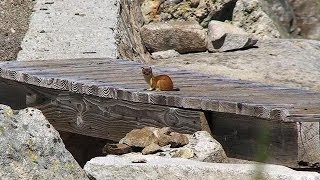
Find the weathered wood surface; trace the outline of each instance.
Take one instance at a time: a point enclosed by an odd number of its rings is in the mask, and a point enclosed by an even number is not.
[[[211,120],[215,139],[219,141],[222,145],[227,154],[228,157],[231,157],[256,161],[259,160],[259,153],[267,156],[266,163],[279,164],[294,167],[298,167],[298,161],[308,162],[311,165],[320,161],[320,149],[319,126],[319,122],[299,122],[287,123],[279,121],[266,121],[260,118],[223,113],[211,113],[210,120]],[[264,149],[260,147],[266,147]]]
[[[78,94],[65,91],[50,89],[22,83],[18,83],[13,81],[0,78],[0,82],[6,83],[7,87],[13,89],[19,89],[26,94],[37,95],[33,102],[25,103],[21,103],[20,107],[24,105],[30,107],[34,107],[41,110],[51,124],[58,130],[68,132],[117,141],[124,137],[129,132],[133,129],[142,128],[146,126],[159,127],[171,127],[174,131],[184,133],[193,133],[202,129],[203,125],[200,119],[201,112],[197,111],[163,106],[140,103],[135,103],[127,101],[98,97],[82,94]],[[0,95],[0,103],[3,101]]]
[[[75,60],[44,61],[4,62],[0,63],[0,77],[7,79],[47,88],[70,91],[70,92],[135,102],[169,106],[174,107],[230,113],[257,117],[261,118],[288,122],[305,121],[320,121],[320,93],[311,91],[271,86],[248,81],[234,80],[226,78],[211,76],[173,68],[159,69],[161,68],[154,68],[155,74],[167,74],[171,76],[174,82],[175,86],[180,88],[180,91],[162,92],[148,91],[144,90],[147,86],[141,74],[141,68],[142,64],[135,62],[116,59],[79,59]]]

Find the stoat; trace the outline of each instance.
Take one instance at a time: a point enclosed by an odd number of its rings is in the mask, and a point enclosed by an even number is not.
[[[152,91],[152,90],[161,91],[179,91],[179,88],[174,88],[173,83],[171,79],[168,75],[162,75],[154,76],[154,74],[152,72],[152,68],[150,67],[144,68],[146,67],[142,67],[142,73],[146,82],[147,82],[150,88],[146,89]]]

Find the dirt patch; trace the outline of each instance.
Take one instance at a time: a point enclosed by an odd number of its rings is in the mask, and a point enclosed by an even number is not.
[[[11,60],[16,59],[18,53],[21,48],[20,45],[27,30],[28,30],[29,18],[32,12],[33,7],[36,1],[30,0],[0,0],[0,61]]]

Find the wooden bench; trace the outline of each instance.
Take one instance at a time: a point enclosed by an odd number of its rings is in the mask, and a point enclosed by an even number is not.
[[[320,93],[306,90],[278,87],[248,81],[236,80],[221,77],[202,74],[174,68],[154,68],[155,74],[167,74],[171,76],[175,84],[181,90],[166,92],[146,91],[147,86],[141,73],[141,64],[136,62],[117,59],[75,59],[71,60],[29,61],[13,61],[0,63],[0,81],[4,87],[27,94],[25,103],[20,107],[29,106],[40,108],[55,128],[59,130],[114,140],[117,141],[132,129],[147,126],[155,126],[159,127],[168,126],[179,132],[190,133],[200,130],[208,129],[207,121],[214,136],[224,147],[229,157],[236,157],[252,160],[259,145],[259,137],[262,132],[267,132],[268,145],[267,150],[269,157],[268,162],[293,166],[297,166],[297,161],[318,162],[320,158],[319,130],[320,110]]]

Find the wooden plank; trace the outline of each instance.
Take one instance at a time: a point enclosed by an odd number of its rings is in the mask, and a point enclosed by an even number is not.
[[[161,106],[139,103],[134,103],[126,101],[102,98],[77,94],[73,94],[69,92],[49,89],[28,85],[26,85],[25,88],[32,91],[40,96],[48,99],[48,100],[34,106],[42,111],[43,113],[53,126],[58,130],[64,131],[118,141],[127,133],[133,129],[147,126],[160,127],[170,127],[178,132],[187,133],[192,133],[201,129],[200,120],[200,112],[198,111],[186,110]]]
[[[155,72],[169,74],[180,91],[164,92],[149,92],[144,90],[147,86],[141,74],[140,68],[141,64],[129,61],[106,59],[87,60],[82,59],[78,61],[67,60],[66,62],[60,61],[27,62],[0,63],[0,76],[4,78],[47,88],[65,90],[74,93],[84,94],[136,102],[200,110],[205,110],[232,113],[289,122],[302,120],[303,121],[319,121],[320,108],[319,105],[320,93],[316,92],[265,85],[248,81],[232,80],[233,79],[205,75],[184,70],[184,72],[174,68],[163,69],[155,68]],[[298,111],[306,108],[313,108],[313,111]]]
[[[266,121],[262,119],[258,119],[253,117],[241,116],[233,114],[221,113],[212,113],[210,118],[212,125],[212,131],[214,132],[214,136],[222,145],[227,154],[228,157],[238,158],[256,161],[260,159],[259,155],[263,154],[267,156],[266,163],[285,165],[291,167],[298,167],[298,162],[301,161],[313,163],[320,161],[319,123],[317,122],[285,123],[277,121]]]

